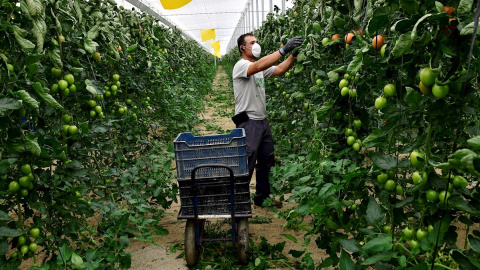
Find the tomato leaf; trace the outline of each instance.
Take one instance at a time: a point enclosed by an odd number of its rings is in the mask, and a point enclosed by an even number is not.
[[[347,73],[353,75],[358,73],[362,67],[363,61],[362,63],[363,57],[363,52],[361,51],[359,51],[355,56],[348,66],[347,71]]]
[[[98,45],[98,43],[88,38],[86,38],[84,44],[84,48],[88,53],[93,54],[95,52]]]
[[[0,237],[5,237],[9,238],[13,237],[17,237],[23,234],[22,232],[12,229],[11,229],[7,227],[0,227]]]
[[[472,8],[473,2],[473,0],[460,0],[460,1],[457,8],[457,14],[463,14],[470,13]]]
[[[99,31],[100,25],[98,24],[94,26],[87,32],[87,38],[91,40],[93,40],[98,37],[99,33]]]
[[[327,73],[330,82],[334,83],[338,80],[339,76],[338,73],[334,72],[335,71],[330,71],[329,73],[328,71],[328,75]]]
[[[364,250],[369,251],[373,251],[378,252],[390,250],[393,246],[392,240],[391,237],[382,237],[384,238],[377,237],[366,243],[362,248]]]
[[[304,254],[305,252],[305,250],[302,251],[296,250],[291,249],[288,253],[292,255],[294,258],[298,258]]]
[[[298,243],[298,241],[294,236],[290,234],[284,234],[286,233],[280,235],[290,240],[291,241],[295,242],[293,243]]]
[[[369,225],[374,225],[376,224],[383,219],[385,214],[380,206],[376,201],[375,199],[371,198],[370,197],[369,203],[367,207],[366,213],[366,217],[365,217]]]
[[[405,100],[406,104],[410,106],[413,109],[418,109],[420,104],[423,103],[424,98],[423,97],[423,96],[412,88],[410,87],[406,87],[407,93]]]
[[[407,32],[407,33],[401,35],[397,41],[391,53],[396,57],[398,57],[409,52],[413,43],[413,41],[411,37],[411,32]]]
[[[39,102],[30,96],[30,94],[24,90],[21,90],[14,92],[14,95],[19,98],[26,104],[33,108],[38,112],[39,108]]]
[[[0,100],[0,115],[5,115],[11,110],[16,110],[21,108],[22,104],[23,103],[15,99],[9,98],[3,98],[1,99]]]
[[[73,253],[71,259],[72,264],[73,268],[78,269],[82,269],[84,267],[84,263],[82,258],[78,255],[75,253]]]
[[[48,54],[50,59],[54,65],[54,67],[58,68],[59,69],[63,69],[63,64],[60,53],[60,49],[57,47],[53,48],[55,49],[50,50]]]
[[[101,94],[101,93],[97,91],[97,89],[98,85],[96,85],[91,81],[87,79],[85,80],[86,90],[88,91],[94,96],[99,95],[97,94]]]
[[[456,209],[460,210],[472,215],[479,215],[480,213],[480,211],[472,207],[474,206],[470,205],[468,201],[466,201],[464,197],[459,195],[452,195],[448,200],[448,204],[452,207]]]
[[[35,45],[30,41],[23,37],[27,35],[27,31],[23,29],[22,29],[16,25],[13,25],[12,28],[15,38],[17,42],[23,49],[27,50],[31,50],[35,48]]]
[[[467,241],[468,239],[468,243],[471,249],[477,253],[480,253],[480,239],[476,238],[471,234],[468,234]]]
[[[400,0],[399,3],[402,9],[406,12],[410,14],[414,14],[418,13],[418,9],[419,5],[417,0]]]
[[[431,14],[426,14],[417,21],[411,33],[411,37],[412,41],[415,41],[417,37],[417,29],[421,22],[428,18],[429,17],[433,15]]]
[[[415,23],[416,21],[412,19],[404,19],[398,21],[392,26],[390,30],[393,32],[397,31],[398,32],[402,32],[406,30],[406,29],[410,29]]]
[[[0,210],[0,221],[7,221],[13,219],[5,212]]]
[[[48,90],[43,88],[40,82],[35,82],[33,86],[34,86],[34,89],[38,96],[49,106],[55,109],[58,109],[63,110],[63,107],[49,94]]]
[[[340,259],[339,266],[341,270],[353,270],[355,269],[355,265],[352,259],[351,258],[350,254],[349,254],[343,250],[342,251],[340,257]]]
[[[467,143],[473,148],[476,149],[480,149],[480,136],[477,136],[468,140],[467,139]]]
[[[377,254],[373,256],[370,257],[360,264],[363,265],[370,265],[380,261],[387,261],[396,256],[398,254],[395,252],[382,252],[384,253]]]
[[[466,255],[457,250],[453,250],[451,254],[452,259],[457,263],[458,263],[459,269],[470,270],[479,269],[473,264],[472,264]]]
[[[356,252],[360,251],[360,247],[356,240],[352,239],[340,239],[339,242],[345,250],[349,251],[350,252]]]
[[[444,6],[441,2],[435,1],[435,6],[438,13],[441,13],[443,9]]]
[[[13,164],[18,160],[15,158],[9,158],[0,161],[0,175],[3,175],[7,173],[12,164]]]
[[[372,154],[371,157],[372,161],[380,168],[385,170],[389,170],[395,168],[397,164],[397,161],[395,157],[390,155],[378,154]]]

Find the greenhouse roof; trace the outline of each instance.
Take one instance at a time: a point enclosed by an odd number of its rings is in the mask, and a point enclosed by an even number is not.
[[[236,40],[238,36],[244,33],[249,32],[259,27],[270,11],[273,12],[275,5],[281,10],[283,8],[287,9],[293,6],[292,0],[193,0],[184,6],[177,9],[165,9],[159,0],[115,0],[118,4],[128,8],[135,7],[156,16],[160,21],[169,26],[175,26],[183,31],[184,36],[195,40],[208,51],[213,53],[215,49],[211,48],[211,41],[220,41],[220,54],[225,55],[232,47],[236,46]],[[203,41],[200,31],[204,29],[215,29],[216,38]]]

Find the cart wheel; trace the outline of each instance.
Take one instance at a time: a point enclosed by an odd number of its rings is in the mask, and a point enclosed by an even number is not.
[[[193,266],[197,264],[199,257],[199,248],[196,244],[195,222],[193,219],[188,219],[186,224],[185,231],[185,240],[184,244],[185,252],[185,258],[188,266]]]
[[[243,219],[239,219],[238,224],[237,230],[238,236],[238,254],[239,260],[241,264],[247,264],[249,259],[249,231],[248,226],[249,226],[247,218],[241,218]]]

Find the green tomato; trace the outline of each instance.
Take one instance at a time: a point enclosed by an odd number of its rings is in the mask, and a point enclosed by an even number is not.
[[[359,143],[355,142],[352,146],[353,150],[357,152],[360,150],[361,146]]]
[[[120,77],[121,76],[117,74],[113,74],[112,77],[113,81],[119,81]]]
[[[21,189],[20,194],[22,197],[27,197],[29,193],[27,189]]]
[[[63,91],[64,90],[68,88],[68,82],[64,80],[59,80],[58,83],[59,89]]]
[[[396,189],[396,185],[395,181],[390,179],[391,180],[387,180],[385,184],[385,186],[386,190],[390,191],[394,191],[392,190]]]
[[[375,101],[375,108],[378,110],[384,107],[387,103],[387,101],[385,97],[381,96],[379,96]]]
[[[120,81],[116,81],[115,85],[116,85],[119,89],[121,85]]]
[[[432,232],[434,230],[434,226],[432,225],[428,225],[428,232]]]
[[[10,64],[7,64],[7,68],[9,72],[14,72],[14,66]]]
[[[26,245],[23,245],[20,250],[21,253],[24,254],[28,253],[29,249],[30,248]]]
[[[76,85],[74,84],[70,85],[69,88],[70,92],[75,93],[77,90]]]
[[[419,167],[424,164],[425,159],[425,155],[422,153],[415,150],[411,153],[410,157],[411,163],[414,167]]]
[[[351,89],[349,92],[350,97],[355,98],[357,93],[357,91],[354,87],[354,89]]]
[[[407,239],[409,239],[413,238],[414,234],[415,234],[415,230],[408,227],[406,227],[403,231],[404,234]]]
[[[104,119],[104,113],[102,112],[98,114],[98,117],[102,119],[103,117]]]
[[[30,230],[30,235],[34,238],[35,238],[39,237],[40,233],[40,230],[37,228],[33,228],[31,229]]]
[[[353,124],[356,129],[360,129],[362,123],[361,120],[357,119],[353,121]]]
[[[130,105],[132,103],[131,99],[127,99],[126,102],[127,105]]]
[[[122,115],[126,112],[125,111],[123,107],[118,109],[118,113],[121,115]]]
[[[316,85],[320,85],[318,86],[323,85],[323,81],[320,79],[316,79]]]
[[[18,237],[18,242],[17,246],[23,246],[26,242],[27,238],[23,235]]]
[[[431,189],[426,192],[426,197],[427,201],[431,202],[435,202],[439,199],[438,198],[439,195],[437,191]]]
[[[432,88],[432,92],[435,97],[439,99],[443,98],[448,95],[449,90],[449,86],[448,85],[440,86],[436,85],[438,84],[434,84]]]
[[[428,231],[424,230],[422,230],[421,228],[417,230],[416,235],[417,240],[420,241],[428,235]]]
[[[13,193],[18,191],[20,189],[20,185],[17,181],[13,181],[9,183],[9,191]]]
[[[59,85],[57,84],[53,84],[51,88],[52,93],[57,93],[59,90]]]
[[[403,195],[403,187],[400,185],[396,185],[396,189],[395,187],[396,193],[398,195]]]
[[[351,146],[352,145],[355,143],[355,137],[351,136],[350,135],[347,139],[347,144]]]
[[[349,128],[346,128],[345,132],[345,136],[347,137],[353,135],[354,132],[353,129]]]
[[[68,131],[69,125],[64,125],[63,124],[62,129],[65,134],[69,132]]]
[[[453,186],[461,190],[465,189],[467,187],[468,183],[468,182],[464,177],[456,175],[453,179]]]
[[[339,83],[339,89],[341,89],[345,87],[348,87],[349,85],[349,84],[348,80],[344,79],[342,79]]]
[[[395,85],[391,84],[387,84],[384,88],[384,92],[387,96],[391,96],[390,97],[395,95],[396,93],[396,89]]]
[[[322,45],[325,46],[330,42],[330,39],[328,38],[323,38],[322,41]]]
[[[25,177],[20,177],[19,179],[19,183],[21,187],[28,188],[31,182],[27,176],[23,176]]]
[[[382,229],[384,233],[389,234],[391,232],[392,228],[390,225],[384,225]]]
[[[72,74],[68,74],[64,76],[64,80],[67,81],[68,84],[71,85],[74,83],[74,76]]]
[[[78,128],[74,125],[72,125],[68,127],[68,133],[71,135],[73,135],[77,133],[78,132]]]
[[[388,174],[384,173],[382,173],[377,176],[377,181],[381,184],[385,183],[388,179]]]
[[[29,248],[29,251],[33,252],[37,251],[38,247],[39,246],[35,243],[31,243],[28,248]]]
[[[113,91],[117,91],[118,87],[115,85],[113,85],[109,88]]]
[[[69,124],[72,120],[72,116],[71,116],[67,114],[66,113],[63,117],[63,121],[67,124]]]
[[[63,94],[61,95],[65,97],[68,96],[70,94],[70,90],[67,88],[63,90],[62,90],[61,94]]]
[[[90,117],[92,117],[92,118],[96,116],[96,112],[93,110],[91,110],[90,113]]]
[[[388,44],[384,44],[381,48],[380,52],[382,57],[385,57],[385,53],[387,45]]]
[[[95,112],[98,113],[102,112],[102,110],[101,106],[98,106],[98,104],[95,108]]]
[[[340,112],[336,112],[334,116],[335,121],[336,120],[340,120],[342,118],[342,114]]]
[[[28,175],[33,172],[32,171],[30,164],[29,166],[29,164],[25,164],[21,166],[20,169],[23,174]]]
[[[341,96],[345,96],[349,95],[350,89],[348,87],[344,87],[342,88],[341,89]]]
[[[421,175],[420,172],[416,171],[412,174],[412,179],[414,184],[417,185],[423,181],[421,180],[423,180]]]
[[[419,248],[420,245],[419,242],[413,239],[409,241],[409,246],[413,249]]]
[[[448,190],[446,193],[444,190],[440,192],[438,196],[439,200],[440,200],[439,203],[443,205],[446,199],[448,205],[448,199],[451,195],[451,194]]]
[[[432,86],[435,82],[436,76],[432,69],[428,67],[427,68],[423,68],[420,72],[420,80],[424,86]]]
[[[90,100],[89,99],[88,104],[91,108],[94,108],[96,105],[96,101],[92,100]]]
[[[57,69],[54,67],[52,67],[51,72],[52,76],[57,77],[55,78],[60,78],[61,76],[62,71],[61,69]]]

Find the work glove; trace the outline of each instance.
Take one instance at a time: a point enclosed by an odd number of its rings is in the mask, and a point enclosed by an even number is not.
[[[303,43],[303,39],[300,35],[289,40],[286,45],[282,48],[281,47],[280,52],[284,55],[290,52],[294,49],[299,46]]]
[[[293,52],[290,54],[296,58],[301,51],[301,50],[299,47],[298,49],[293,51]]]

